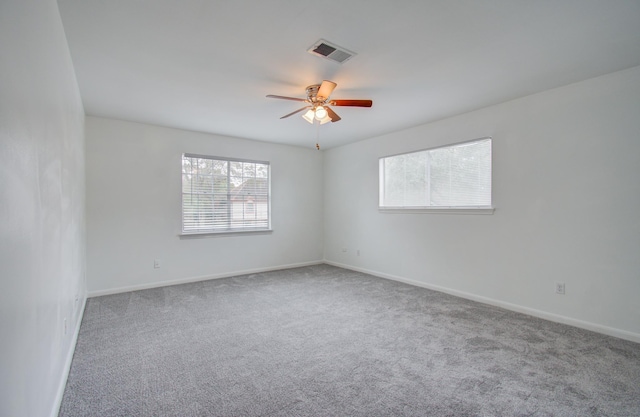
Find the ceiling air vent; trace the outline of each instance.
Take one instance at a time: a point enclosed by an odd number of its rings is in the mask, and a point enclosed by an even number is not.
[[[357,54],[346,49],[331,43],[325,40],[321,39],[312,46],[307,50],[311,54],[325,58],[342,64]]]

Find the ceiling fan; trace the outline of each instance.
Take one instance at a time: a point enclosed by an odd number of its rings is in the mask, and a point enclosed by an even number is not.
[[[275,95],[267,95],[266,98],[272,98],[304,102],[308,103],[303,107],[280,118],[284,119],[307,109],[307,111],[302,117],[312,125],[316,119],[321,124],[329,122],[336,122],[342,119],[329,106],[372,107],[372,100],[334,99],[329,98],[337,84],[331,81],[325,80],[320,84],[311,85],[306,88],[307,99],[305,99]]]

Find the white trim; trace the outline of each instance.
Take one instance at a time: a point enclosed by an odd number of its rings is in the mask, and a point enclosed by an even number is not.
[[[572,318],[522,306],[498,300],[440,286],[426,283],[394,275],[388,274],[366,269],[331,261],[324,259],[325,263],[331,265],[368,274],[382,278],[393,280],[411,285],[445,293],[459,297],[499,307],[547,320],[580,328],[634,342],[640,343],[640,334]]]
[[[495,209],[494,207],[417,207],[413,208],[405,207],[400,207],[396,208],[390,207],[379,207],[378,209],[380,213],[403,214],[421,214],[425,213],[432,214],[488,214],[490,215],[494,213]]]
[[[74,354],[85,309],[87,298],[85,295],[82,302],[81,309],[75,324],[75,332],[68,351],[67,354],[61,378],[56,395],[54,404],[50,414],[51,417],[57,417],[59,413],[63,398],[63,397],[71,367]]]
[[[245,230],[222,231],[218,232],[204,232],[182,233],[178,234],[179,239],[203,238],[220,237],[224,236],[241,235],[250,235],[271,234],[273,231],[273,229],[249,229]]]
[[[448,294],[517,312],[559,323],[565,324],[630,341],[640,343],[640,334],[547,312],[518,305],[466,292],[426,283],[394,275],[331,261],[321,260],[245,270],[165,281],[89,292],[87,298],[120,293],[208,280],[250,274],[322,264],[322,263],[360,272],[387,279]],[[73,355],[72,349],[68,360],[70,369],[70,362]],[[79,324],[74,341],[75,346]],[[61,402],[64,384],[60,396]],[[66,385],[66,374],[64,380]]]
[[[88,298],[140,290],[169,286],[216,279],[232,277],[249,274],[259,273],[314,265],[323,264],[322,260],[306,262],[251,269],[228,272],[217,274],[183,278],[173,280],[161,281],[102,290],[89,291]]]

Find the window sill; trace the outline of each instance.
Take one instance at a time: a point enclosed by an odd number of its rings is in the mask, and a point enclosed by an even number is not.
[[[495,212],[495,207],[417,207],[413,208],[405,207],[392,208],[388,207],[379,207],[379,212],[383,213],[400,214],[422,214],[426,213],[431,214],[468,214],[491,215]]]
[[[209,232],[204,232],[182,233],[177,236],[181,239],[189,239],[208,238],[229,236],[254,235],[259,235],[270,234],[274,231],[271,229],[259,229],[257,230],[231,231]]]

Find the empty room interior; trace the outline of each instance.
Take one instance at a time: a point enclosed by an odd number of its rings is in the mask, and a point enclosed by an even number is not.
[[[640,0],[480,1],[340,0],[194,1],[4,0],[0,4],[0,295],[2,332],[0,348],[0,416],[640,416]]]

